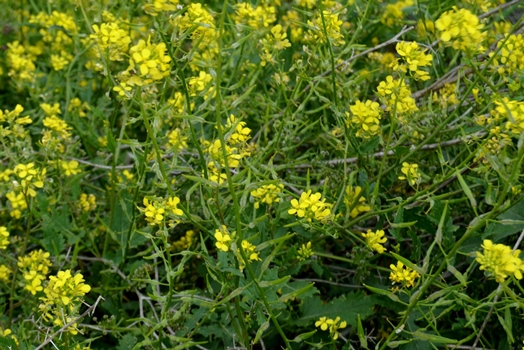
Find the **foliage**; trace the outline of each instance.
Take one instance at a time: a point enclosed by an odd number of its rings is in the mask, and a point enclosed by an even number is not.
[[[0,42],[0,204],[0,347],[16,349],[222,349],[226,348],[429,349],[448,347],[521,348],[524,337],[522,319],[524,263],[520,248],[524,232],[522,179],[524,152],[524,23],[521,1],[483,0],[394,1],[334,0],[189,1],[183,0],[3,1]]]

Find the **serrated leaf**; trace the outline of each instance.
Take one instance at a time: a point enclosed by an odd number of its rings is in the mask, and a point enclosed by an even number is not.
[[[137,341],[137,338],[133,336],[134,335],[128,333],[121,338],[118,345],[117,350],[127,350],[132,349],[135,345]]]
[[[303,304],[301,308],[302,312],[302,317],[297,322],[298,325],[312,325],[321,317],[327,316],[327,317],[335,319],[338,315],[342,321],[346,321],[350,326],[355,327],[357,326],[357,318],[359,314],[362,319],[365,319],[373,314],[373,307],[376,303],[375,297],[366,295],[363,292],[359,291],[346,294],[332,300],[326,303],[318,296],[309,299],[308,302]]]

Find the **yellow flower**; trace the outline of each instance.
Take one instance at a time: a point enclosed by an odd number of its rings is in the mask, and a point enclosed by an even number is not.
[[[159,203],[155,201],[150,202],[147,198],[143,198],[143,202],[145,209],[139,209],[145,213],[146,221],[152,226],[156,225],[160,225],[164,219],[165,209],[161,207],[159,207]]]
[[[334,46],[339,46],[345,43],[343,34],[339,31],[343,23],[339,18],[339,15],[326,10],[321,13],[323,14],[318,14],[314,20],[308,20],[307,24],[311,29],[307,33],[305,37],[306,41],[323,44],[329,41]]]
[[[204,71],[200,71],[198,76],[190,78],[188,84],[188,88],[190,96],[197,96],[198,93],[207,90],[206,97],[214,97],[215,93],[215,89],[211,85],[213,78],[210,74]]]
[[[166,204],[166,208],[170,210],[174,215],[181,216],[183,215],[183,211],[176,206],[180,203],[180,198],[175,196],[173,197],[169,197],[167,200]]]
[[[483,253],[479,252],[476,252],[476,261],[481,265],[479,270],[485,270],[487,273],[495,278],[498,283],[503,283],[508,276],[513,275],[518,279],[522,279],[524,270],[524,262],[519,258],[520,254],[520,250],[513,251],[510,247],[502,244],[495,244],[490,240],[484,240],[482,245]]]
[[[398,261],[396,265],[391,264],[390,267],[392,271],[389,278],[392,280],[392,283],[402,283],[406,287],[414,286],[416,279],[420,277],[420,274],[414,270],[408,267],[405,267],[402,262]]]
[[[12,270],[7,266],[2,264],[1,266],[0,264],[0,281],[4,281],[5,282],[9,281]]]
[[[168,141],[167,146],[171,148],[176,152],[177,152],[188,147],[187,142],[188,136],[184,135],[182,131],[178,128],[177,128],[167,133]]]
[[[72,160],[68,162],[66,161],[62,161],[60,162],[62,170],[64,171],[64,175],[68,177],[70,176],[79,174],[82,171],[80,170],[78,161]]]
[[[419,182],[420,180],[420,173],[418,168],[418,164],[414,163],[411,164],[403,161],[401,171],[404,175],[397,177],[401,180],[407,180],[410,185],[412,186]]]
[[[425,81],[430,79],[429,73],[425,71],[419,69],[419,67],[424,67],[431,66],[432,56],[431,54],[424,54],[428,49],[421,49],[416,42],[402,42],[397,43],[396,48],[397,53],[401,56],[406,65],[399,65],[396,61],[393,65],[395,70],[399,70],[405,72],[408,70],[413,76],[415,80]]]
[[[435,23],[435,26],[440,33],[440,39],[447,45],[452,46],[455,50],[478,52],[484,51],[484,49],[481,45],[486,36],[486,34],[482,32],[483,26],[478,17],[466,9],[459,9],[454,5],[452,10],[444,12]]]
[[[348,207],[351,211],[350,214],[353,219],[362,213],[370,211],[371,209],[370,205],[366,202],[366,198],[361,194],[363,189],[359,186],[354,187],[350,186],[346,186],[344,201]]]
[[[349,106],[351,113],[346,112],[347,119],[346,123],[349,127],[353,125],[358,128],[356,135],[357,137],[361,137],[365,139],[369,138],[378,134],[380,130],[380,119],[382,112],[379,103],[368,100],[364,103],[359,100],[357,100],[354,105]]]
[[[10,243],[8,237],[9,239],[9,235],[10,235],[5,226],[0,226],[0,249],[4,249],[5,250],[9,244]]]
[[[273,203],[281,202],[279,196],[283,188],[283,184],[274,185],[275,184],[264,185],[249,193],[258,200],[255,201],[254,207],[258,210],[260,203],[264,203],[270,205]]]
[[[96,197],[92,194],[86,195],[88,194],[83,193],[80,195],[78,207],[85,212],[88,212],[96,209]]]
[[[228,253],[229,250],[229,244],[230,246],[231,237],[229,234],[225,225],[222,225],[221,229],[216,229],[214,236],[217,241],[215,244],[218,249]]]
[[[404,117],[405,114],[410,114],[418,110],[415,100],[411,96],[411,92],[403,80],[395,79],[391,75],[386,77],[386,81],[381,81],[377,89],[378,94],[383,97],[387,106],[387,111],[396,112],[398,118],[401,123],[406,123],[407,121]]]
[[[135,85],[143,86],[162,79],[170,74],[170,66],[171,60],[170,56],[166,54],[166,44],[162,42],[158,44],[153,44],[150,42],[151,38],[149,37],[147,41],[139,40],[138,44],[130,48],[129,54],[130,54],[129,66],[127,70],[128,72],[137,70],[138,75],[137,79],[133,80]],[[129,79],[127,83],[132,82]]]
[[[107,53],[109,60],[114,61],[119,61],[123,60],[124,56],[128,51],[128,47],[131,41],[131,38],[125,30],[119,27],[118,23],[111,22],[109,23],[103,23],[99,26],[96,24],[92,25],[94,33],[90,35],[90,38],[95,40],[101,51]],[[96,50],[96,55],[99,59],[100,55],[98,50]]]
[[[319,320],[315,322],[315,327],[319,327],[324,331],[328,329],[330,325],[330,322],[328,322],[333,320],[326,318],[328,317],[320,317],[320,319]]]
[[[381,245],[384,244],[387,240],[387,238],[383,236],[385,236],[385,232],[382,230],[378,230],[374,232],[368,228],[367,233],[361,233],[362,237],[364,237],[367,245],[369,249],[377,251],[380,254],[384,253],[387,250]]]
[[[331,210],[332,204],[328,203],[325,203],[326,198],[321,200],[322,195],[319,193],[311,194],[311,190],[306,192],[302,192],[299,200],[295,199],[291,200],[291,204],[292,208],[288,210],[288,214],[297,216],[300,218],[306,218],[309,223],[314,219],[319,221],[323,221],[328,219],[331,215]]]

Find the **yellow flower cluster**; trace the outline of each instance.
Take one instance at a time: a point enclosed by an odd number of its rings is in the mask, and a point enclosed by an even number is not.
[[[8,122],[8,126],[0,127],[0,135],[4,137],[11,134],[18,138],[23,138],[27,136],[27,132],[24,128],[24,125],[32,124],[32,119],[28,116],[21,117],[21,113],[25,110],[20,104],[17,104],[14,110],[10,111],[8,110],[0,111],[0,123]]]
[[[246,122],[242,121],[238,121],[232,113],[226,123],[226,130],[228,130],[228,135],[226,135],[226,139],[228,143],[232,146],[244,146],[247,141],[251,138],[250,134],[252,130],[246,126]],[[244,156],[249,155],[244,152],[242,152]]]
[[[263,52],[260,56],[262,60],[261,65],[265,66],[268,62],[272,64],[276,63],[274,56],[275,52],[281,51],[291,46],[291,44],[287,38],[287,35],[280,23],[271,28],[271,35],[267,34],[265,38],[260,40],[263,47]]]
[[[212,158],[208,165],[208,179],[220,185],[227,179],[227,175],[222,172],[222,168],[226,167],[226,159],[228,168],[235,168],[239,166],[241,160],[245,157],[250,155],[250,149],[246,143],[250,138],[251,129],[245,127],[246,122],[237,121],[232,114],[226,122],[225,139],[226,144],[225,149],[226,157],[225,159],[221,141],[218,139],[211,142],[204,140],[202,149]],[[223,126],[218,127],[223,128]]]
[[[416,279],[420,277],[420,274],[416,271],[404,265],[404,264],[398,260],[397,265],[391,264],[390,267],[391,271],[389,279],[392,281],[392,284],[397,283],[401,283],[405,287],[413,287],[415,283]]]
[[[95,195],[91,194],[82,193],[80,196],[78,206],[83,212],[87,212],[95,210],[97,206],[96,202],[96,198]]]
[[[6,198],[7,198],[11,206],[10,216],[17,219],[20,219],[23,210],[27,209],[27,203],[24,194],[20,192],[18,193],[11,191],[6,194]]]
[[[247,255],[248,257],[248,261],[260,261],[259,252],[255,252],[256,248],[257,247],[246,240],[243,240],[241,244],[244,251]]]
[[[209,43],[212,41],[217,39],[219,33],[215,26],[213,16],[199,3],[193,3],[188,6],[186,11],[183,16],[178,16],[171,20],[171,23],[182,33],[184,33],[191,29],[191,39],[202,39],[205,43]]]
[[[55,326],[61,326],[72,321],[76,315],[79,307],[83,301],[83,296],[90,292],[91,288],[85,281],[82,274],[77,273],[73,276],[70,270],[59,271],[56,276],[50,276],[48,285],[44,289],[45,296],[39,299],[43,302],[38,306],[44,320],[48,321],[52,321]],[[68,327],[68,331],[74,335],[78,333],[76,329],[76,322],[72,326]]]
[[[19,164],[13,169],[14,173],[20,180],[19,184],[23,193],[32,197],[36,196],[36,189],[41,189],[44,185],[46,170],[45,168],[40,170],[35,164],[31,162],[27,164]]]
[[[39,250],[32,251],[29,255],[18,257],[18,266],[25,282],[25,289],[29,291],[33,296],[38,292],[43,290],[42,283],[46,278],[46,277],[49,272],[49,267],[51,266],[51,262],[49,259],[50,253]]]
[[[459,101],[456,94],[457,92],[457,88],[455,83],[449,83],[445,84],[443,88],[433,94],[433,100],[438,102],[443,108],[446,108],[453,105],[458,105]]]
[[[170,66],[171,60],[170,56],[166,54],[166,44],[162,42],[158,44],[151,43],[151,38],[149,37],[147,41],[141,40],[135,45],[130,48],[129,53],[130,54],[129,65],[126,74],[129,74],[136,71],[136,75],[129,77],[125,83],[131,85],[143,86],[163,79],[170,74]],[[123,76],[125,79],[125,74]]]
[[[194,241],[195,231],[191,230],[187,230],[189,231],[186,231],[185,235],[181,237],[178,241],[175,241],[172,245],[173,249],[180,251],[187,249],[192,245]]]
[[[71,112],[75,113],[80,117],[86,117],[88,111],[92,109],[86,101],[82,102],[79,98],[76,97],[72,99],[71,100],[68,107],[68,111]]]
[[[0,226],[0,249],[5,250],[10,243],[9,238],[10,233],[8,232],[6,227],[4,226]]]
[[[189,63],[191,70],[198,71],[203,67],[210,68],[219,52],[217,41],[219,32],[215,25],[215,21],[211,13],[199,3],[192,3],[187,8],[183,16],[177,16],[171,19],[171,22],[175,28],[175,33],[178,32],[180,39],[188,37],[192,40],[193,52],[193,56]]]
[[[64,70],[68,64],[72,61],[73,55],[71,54],[73,45],[73,38],[78,32],[78,28],[72,15],[56,11],[54,11],[50,14],[44,12],[40,12],[35,16],[31,16],[29,22],[40,27],[39,32],[42,37],[43,43],[47,43],[50,47],[50,61],[52,68],[56,71]],[[62,30],[55,30],[55,28],[62,28]]]
[[[301,261],[306,260],[310,258],[314,255],[314,252],[312,248],[312,244],[313,243],[309,242],[306,244],[302,244],[300,248],[299,248],[297,252],[298,258]]]
[[[452,10],[444,12],[435,23],[436,28],[440,33],[440,39],[447,45],[452,47],[456,50],[476,52],[484,51],[484,49],[481,45],[487,35],[481,31],[483,28],[483,24],[481,24],[479,18],[468,10],[466,9],[458,9],[455,5]]]
[[[5,330],[0,327],[0,337],[1,337],[5,338],[9,336],[9,337],[13,339],[18,346],[19,342],[16,336],[12,334],[12,333],[11,329],[7,328]]]
[[[214,162],[210,162],[207,164],[208,176],[208,180],[209,180],[219,185],[223,184],[227,179],[227,175],[221,170],[219,170],[216,166]]]
[[[387,4],[381,18],[381,22],[386,25],[390,26],[401,23],[404,17],[403,10],[408,7],[414,5],[414,0],[402,0],[392,4]]]
[[[522,34],[514,35],[512,34],[504,40],[500,40],[497,44],[497,48],[501,51],[495,50],[494,52],[490,52],[489,57],[493,57],[492,66],[496,71],[506,79],[511,75],[520,72],[524,69],[524,38]],[[500,49],[501,45],[505,45],[504,46]],[[498,54],[494,53],[498,51]]]
[[[513,250],[508,246],[501,244],[495,244],[490,240],[484,240],[482,246],[484,252],[476,252],[476,261],[481,265],[479,270],[484,270],[491,276],[495,277],[496,281],[500,283],[504,283],[505,279],[512,275],[519,280],[522,279],[524,268],[524,262],[519,258],[521,250]]]
[[[229,250],[232,238],[228,231],[226,226],[222,225],[220,228],[215,230],[215,232],[214,236],[216,240],[215,246],[220,250],[226,252],[230,251]]]
[[[431,66],[433,58],[431,54],[426,54],[427,49],[421,49],[417,42],[405,42],[403,41],[396,44],[396,52],[401,56],[405,64],[399,64],[398,61],[394,63],[394,70],[399,70],[405,73],[409,70],[409,72],[415,80],[425,81],[430,79],[429,73],[418,68]]]
[[[177,11],[177,5],[179,4],[179,0],[145,0],[145,4],[141,7],[146,13],[152,16],[156,16],[162,12],[173,11]]]
[[[290,29],[291,38],[292,42],[296,43],[302,41],[303,37],[304,31],[300,23],[300,16],[298,12],[294,10],[288,10],[286,14],[282,17],[282,21],[285,25],[284,30],[286,33],[288,28]]]
[[[351,113],[347,112],[346,113],[347,118],[346,123],[348,127],[354,126],[358,128],[355,136],[367,139],[380,133],[380,120],[382,112],[379,103],[367,100],[364,103],[359,100],[357,100],[354,105],[349,106]]]
[[[144,212],[145,218],[149,225],[153,226],[162,224],[166,216],[170,214],[174,215],[178,217],[183,216],[183,211],[177,207],[180,202],[180,198],[175,196],[174,197],[170,197],[166,200],[150,200],[144,196],[143,203],[146,208],[139,208],[140,211]],[[173,224],[174,222],[170,221],[169,224]]]
[[[268,185],[264,185],[260,187],[255,190],[251,191],[250,195],[257,199],[254,204],[254,206],[257,210],[260,206],[260,203],[264,203],[270,205],[274,203],[280,202],[280,198],[279,196],[282,191],[284,187],[282,184],[273,185],[275,184],[270,184]]]
[[[175,115],[179,115],[188,114],[191,112],[187,111],[186,112],[187,105],[185,97],[181,92],[175,92],[173,98],[168,100],[169,106],[170,104],[173,108],[175,113]],[[190,109],[193,110],[195,106],[195,102],[190,102]]]
[[[15,80],[26,81],[32,81],[35,76],[36,67],[35,63],[38,57],[42,52],[41,48],[35,46],[23,45],[18,41],[16,41],[7,44],[6,56],[7,60],[7,65],[9,69],[8,75]]]
[[[505,4],[505,0],[466,0],[466,2],[474,6],[478,6],[483,12],[488,12],[490,8],[495,7],[501,4]]]
[[[421,175],[419,171],[418,164],[414,163],[403,162],[402,165],[401,171],[403,175],[399,176],[398,179],[402,180],[406,180],[412,186],[419,183],[420,181],[420,177]]]
[[[291,215],[295,215],[300,218],[306,218],[308,222],[311,222],[313,219],[319,221],[324,221],[330,218],[332,213],[331,212],[332,204],[326,203],[326,199],[321,199],[322,195],[318,192],[313,194],[311,190],[306,191],[302,192],[299,200],[295,199],[291,199],[291,204],[292,208],[287,211]]]
[[[378,230],[374,232],[368,228],[367,233],[361,233],[362,237],[365,239],[366,244],[370,250],[372,250],[376,251],[380,254],[384,253],[387,250],[381,245],[387,242],[387,238],[383,236],[385,236],[385,232],[382,230]]]
[[[343,34],[341,32],[342,20],[339,19],[339,15],[326,10],[321,13],[323,14],[318,14],[314,20],[308,20],[307,24],[311,29],[306,33],[305,40],[309,42],[323,44],[329,42],[334,46],[340,46],[345,43]]]
[[[188,84],[188,88],[190,96],[197,96],[200,92],[204,92],[203,96],[207,99],[208,98],[213,98],[216,94],[215,88],[212,85],[213,77],[208,73],[204,71],[200,71],[198,76],[190,77]]]
[[[511,138],[507,134],[503,132],[500,126],[495,126],[497,127],[492,127],[489,131],[489,137],[487,140],[479,150],[477,156],[475,157],[475,161],[481,161],[483,164],[488,165],[490,164],[490,158],[499,154],[501,150],[512,143]]]
[[[99,26],[95,24],[92,26],[94,33],[89,37],[94,40],[98,46],[101,52],[106,54],[110,61],[119,61],[123,60],[124,55],[127,54],[131,38],[125,30],[119,27],[118,23],[112,22],[108,23],[103,23]],[[98,58],[101,56],[99,51],[95,51]]]
[[[512,136],[518,138],[524,130],[524,102],[514,101],[516,100],[510,100],[506,97],[494,101],[496,105],[495,109],[490,112],[494,120],[488,119],[488,123],[502,122],[506,121],[504,125],[507,132]]]
[[[168,139],[167,146],[175,152],[179,152],[179,151],[187,148],[188,147],[187,142],[188,136],[178,128],[176,128],[170,131],[169,131],[167,135]]]
[[[396,112],[400,122],[404,123],[408,121],[403,116],[412,113],[418,110],[415,100],[411,96],[411,92],[402,79],[394,79],[391,75],[386,77],[386,81],[381,81],[377,89],[378,94],[383,97],[387,106],[387,111]]]
[[[10,280],[10,277],[12,273],[12,271],[8,266],[1,264],[0,267],[0,281],[7,282]]]
[[[362,213],[370,211],[371,209],[370,205],[366,202],[366,198],[361,194],[363,189],[359,186],[354,187],[352,186],[347,186],[345,190],[345,194],[344,201],[350,211],[350,214],[353,219]]]
[[[58,117],[58,114],[61,114],[60,105],[59,103],[51,104],[43,103],[39,105],[46,115],[43,121],[43,125],[47,129],[42,132],[43,135],[41,141],[42,145],[58,152],[63,153],[64,151],[64,147],[62,143],[64,141],[70,140],[72,136],[71,132],[72,128],[63,120]]]
[[[340,317],[338,316],[334,319],[333,319],[325,317],[320,317],[318,321],[315,322],[315,327],[320,327],[321,330],[325,331],[329,329],[329,331],[333,339],[333,340],[337,340],[339,336],[339,334],[338,330],[347,327],[347,322],[345,321],[340,322]]]
[[[254,29],[259,29],[266,28],[273,24],[276,20],[276,8],[272,6],[263,5],[255,7],[248,3],[240,3],[235,6],[235,13],[234,20],[237,25],[246,25]]]
[[[217,162],[222,167],[226,167],[226,162],[224,158],[221,141],[217,139],[210,144],[206,151],[210,154],[213,160]],[[240,161],[243,157],[243,154],[240,153],[238,148],[234,147],[230,147],[230,146],[226,144],[225,149],[227,156],[227,165],[231,168],[235,168],[239,166]]]

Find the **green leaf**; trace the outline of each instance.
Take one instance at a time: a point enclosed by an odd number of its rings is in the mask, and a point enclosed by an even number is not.
[[[360,342],[362,348],[367,349],[368,349],[367,339],[363,328],[360,316],[360,313],[357,317],[357,332]]]
[[[515,341],[513,337],[512,330],[512,322],[511,311],[509,307],[506,307],[505,312],[504,319],[502,316],[498,315],[497,316],[500,323],[504,329],[506,333],[508,342],[509,344],[513,344]]]
[[[457,169],[456,174],[457,178],[461,187],[468,198],[472,207],[475,208],[477,207],[477,203],[473,195],[471,190],[467,184],[458,170]]]
[[[463,286],[467,287],[467,282],[465,278],[462,273],[459,272],[454,266],[450,265],[448,265],[447,268],[459,281]]]
[[[334,319],[338,316],[342,321],[346,321],[351,327],[357,327],[357,319],[359,314],[362,319],[365,319],[373,314],[373,307],[376,303],[375,297],[366,295],[361,291],[345,294],[326,303],[318,296],[311,298],[301,306],[302,313],[302,317],[297,320],[297,325],[312,325],[321,317],[327,316]]]
[[[137,342],[137,338],[133,336],[134,335],[127,333],[129,334],[124,335],[120,340],[118,345],[117,350],[128,350],[133,348]]]

